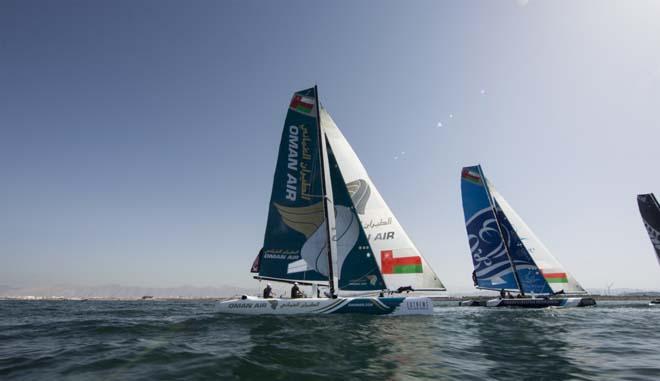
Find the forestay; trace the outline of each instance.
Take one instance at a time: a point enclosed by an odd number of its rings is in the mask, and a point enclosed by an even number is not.
[[[410,286],[415,289],[436,290],[445,290],[444,286],[428,263],[417,249],[385,202],[369,177],[363,165],[330,116],[322,107],[320,111],[322,129],[325,133],[354,204],[358,217],[362,225],[388,288],[394,290],[400,287]]]

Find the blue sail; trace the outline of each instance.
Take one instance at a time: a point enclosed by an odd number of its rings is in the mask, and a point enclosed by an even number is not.
[[[382,290],[386,288],[383,278],[362,225],[357,214],[357,210],[348,189],[333,152],[329,144],[327,146],[329,169],[331,180],[334,210],[335,214],[335,239],[337,243],[337,267],[339,271],[339,289],[357,291]]]
[[[660,205],[652,192],[649,194],[641,194],[637,196],[638,206],[646,229],[656,254],[658,262],[660,263]]]
[[[289,106],[282,135],[274,178],[264,242],[259,264],[259,276],[292,280],[324,281],[328,279],[328,240],[323,201],[320,141],[317,114],[317,95],[314,88],[298,91],[293,96]]]
[[[480,166],[463,167],[461,175],[461,184],[462,200],[467,233],[474,268],[473,279],[478,288],[498,290],[502,289],[509,290],[515,290],[519,289],[498,225],[497,220],[488,190],[485,184],[485,180]]]
[[[553,292],[546,280],[525,247],[518,234],[495,198],[493,198],[499,224],[507,243],[509,255],[514,264],[520,286],[525,293],[550,294]]]

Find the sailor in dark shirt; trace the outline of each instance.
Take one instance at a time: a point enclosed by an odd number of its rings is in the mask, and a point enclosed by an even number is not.
[[[295,281],[294,285],[291,290],[291,298],[293,299],[302,297],[301,296],[300,289],[299,289],[297,281],[296,283]]]
[[[270,283],[268,283],[266,287],[263,291],[263,299],[272,298],[272,288]]]

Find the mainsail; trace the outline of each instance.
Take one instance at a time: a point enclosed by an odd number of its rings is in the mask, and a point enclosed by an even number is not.
[[[652,192],[649,194],[642,194],[637,196],[638,206],[645,226],[656,254],[659,264],[660,262],[660,205]]]
[[[466,227],[474,268],[473,279],[478,288],[497,290],[501,289],[516,290],[520,289],[518,278],[514,271],[511,259],[508,254],[492,201],[485,183],[479,166],[463,168],[461,176],[461,185],[463,208]]]
[[[461,186],[465,221],[474,267],[477,287],[489,289],[516,289],[529,293],[549,294],[563,291],[567,293],[586,293],[576,280],[560,264],[488,180],[484,176],[480,166],[464,167],[461,176]]]
[[[402,287],[411,287],[417,290],[445,290],[444,286],[428,263],[417,249],[383,199],[369,177],[365,169],[355,153],[325,109],[321,108],[320,113],[322,130],[324,131],[348,190],[351,196],[357,215],[366,235],[376,260],[379,265],[387,287],[392,290]]]
[[[314,87],[294,93],[289,106],[282,135],[274,178],[267,223],[262,252],[259,257],[259,275],[263,277],[291,280],[324,281],[328,279],[328,229],[325,215],[324,202],[321,142],[318,125],[317,95]]]

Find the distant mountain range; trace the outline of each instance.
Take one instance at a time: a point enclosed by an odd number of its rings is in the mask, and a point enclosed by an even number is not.
[[[116,285],[91,286],[59,285],[48,287],[16,287],[5,285],[0,285],[0,297],[26,297],[30,296],[41,297],[86,298],[140,298],[147,295],[159,298],[175,298],[179,297],[183,298],[228,297],[236,295],[255,292],[255,290],[225,285],[217,287],[201,287],[187,286],[164,288],[140,287]]]

